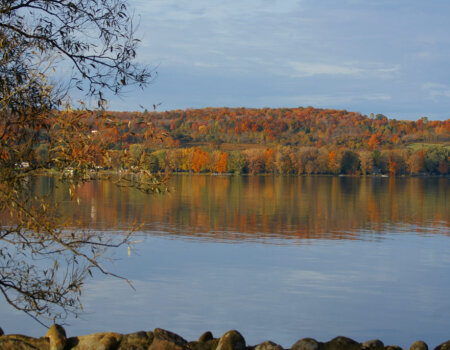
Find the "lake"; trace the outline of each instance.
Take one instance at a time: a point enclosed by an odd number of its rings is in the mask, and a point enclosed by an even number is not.
[[[70,319],[66,330],[70,336],[102,331],[132,332],[160,327],[177,333],[189,340],[196,340],[204,331],[211,330],[217,338],[230,329],[238,329],[250,345],[269,339],[287,348],[300,338],[311,337],[324,342],[340,334],[361,341],[378,338],[386,344],[395,344],[409,348],[413,341],[422,339],[432,347],[450,338],[450,203],[448,193],[448,178],[363,178],[341,177],[248,177],[187,175],[173,177],[170,182],[171,192],[164,195],[146,195],[132,189],[120,189],[109,181],[95,181],[84,184],[77,193],[79,204],[70,200],[67,189],[62,186],[55,187],[53,178],[39,178],[34,185],[36,191],[50,194],[61,206],[63,215],[74,220],[73,225],[102,231],[106,235],[124,234],[131,227],[141,224],[129,257],[125,246],[111,253],[114,261],[108,264],[109,269],[131,279],[136,291],[120,280],[98,276],[88,281],[83,297],[85,312],[80,319]],[[1,327],[8,333],[22,333],[38,336],[45,334],[45,330],[25,315],[14,311],[2,301],[0,311]]]

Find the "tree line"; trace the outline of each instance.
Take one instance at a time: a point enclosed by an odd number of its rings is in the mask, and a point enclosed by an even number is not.
[[[152,173],[165,172],[223,173],[240,174],[334,174],[358,175],[379,174],[402,175],[445,175],[449,173],[450,121],[429,121],[426,117],[415,121],[400,121],[380,115],[367,117],[358,113],[341,110],[298,108],[290,109],[249,109],[209,108],[194,110],[159,112],[108,112],[106,116],[99,118],[93,113],[85,112],[84,119],[91,146],[88,152],[97,165],[112,169],[144,169]],[[42,141],[38,147],[37,161],[46,162],[51,137],[42,134]],[[95,144],[99,150],[109,149],[108,158],[95,150]]]
[[[405,149],[377,150],[372,151],[362,150],[357,151],[344,148],[335,150],[329,148],[280,146],[275,148],[253,148],[242,150],[225,151],[209,149],[203,149],[199,147],[164,149],[153,151],[147,149],[141,144],[132,144],[129,148],[131,166],[139,166],[147,169],[152,172],[180,172],[232,174],[294,174],[298,175],[325,174],[365,175],[373,174],[406,175],[430,174],[437,175],[446,175],[449,171],[448,161],[449,153],[448,149],[443,146],[435,146],[414,151]],[[116,163],[115,167],[119,168],[125,164]]]

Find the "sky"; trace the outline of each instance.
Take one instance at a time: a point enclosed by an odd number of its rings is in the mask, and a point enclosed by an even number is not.
[[[118,97],[110,97],[109,110],[141,110],[140,105],[150,110],[153,104],[161,103],[158,110],[212,107],[312,107],[344,109],[365,114],[381,113],[391,118],[413,120],[425,116],[431,119],[444,120],[450,118],[450,1],[445,0],[242,0],[128,0],[139,24],[137,35],[142,41],[137,60],[158,71],[158,77],[144,90],[131,90]]]

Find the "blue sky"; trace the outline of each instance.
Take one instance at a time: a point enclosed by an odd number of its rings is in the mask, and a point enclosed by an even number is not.
[[[160,110],[209,107],[287,107],[308,106],[344,109],[364,113],[381,113],[395,119],[416,119],[426,115],[432,119],[446,119],[450,117],[450,0],[417,0],[239,0],[129,0],[140,23],[138,34],[142,41],[138,54],[139,61],[157,68],[158,78],[143,91],[130,91],[122,96],[111,98],[109,109],[128,110],[139,110],[139,104],[151,109],[152,104],[161,102]]]

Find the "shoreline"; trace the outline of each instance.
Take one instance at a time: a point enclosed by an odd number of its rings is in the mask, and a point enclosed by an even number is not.
[[[398,175],[382,174],[303,174],[288,174],[266,173],[251,174],[249,173],[238,173],[240,174],[232,173],[192,172],[173,171],[169,173],[169,177],[174,176],[204,176],[243,177],[327,177],[360,178],[421,178],[450,178],[450,174],[425,174],[427,173],[419,174],[402,174]],[[92,179],[111,176],[118,176],[121,174],[121,170],[93,170],[90,174],[95,177]],[[63,171],[49,169],[44,171],[40,171],[37,175],[42,176],[59,176],[63,174]],[[130,175],[138,176],[139,174],[130,173]],[[158,176],[158,173],[154,174]],[[164,174],[165,172],[159,174]]]
[[[219,338],[215,338],[212,333],[208,331],[204,333],[195,341],[188,341],[173,332],[158,328],[152,331],[142,331],[126,334],[111,332],[96,333],[68,338],[64,329],[61,325],[54,324],[49,329],[45,337],[36,338],[15,334],[6,335],[0,327],[0,349],[5,350],[87,350],[289,350],[404,350],[396,345],[386,345],[379,339],[370,340],[360,343],[352,339],[342,336],[338,336],[326,342],[320,342],[312,338],[303,338],[298,340],[289,348],[285,348],[269,340],[255,345],[248,345],[242,335],[236,330],[227,331]],[[428,345],[419,339],[410,345],[409,350],[429,350]],[[437,350],[450,350],[450,339],[433,348]]]

